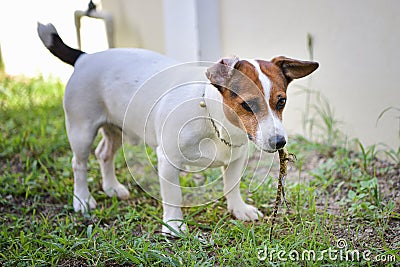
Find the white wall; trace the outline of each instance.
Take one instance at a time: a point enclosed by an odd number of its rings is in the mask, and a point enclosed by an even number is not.
[[[269,59],[279,54],[302,59],[308,59],[306,40],[307,32],[314,37],[314,59],[320,62],[320,69],[312,75],[312,88],[322,92],[333,106],[339,120],[343,121],[342,130],[352,137],[358,137],[367,144],[383,142],[394,147],[399,147],[399,112],[388,112],[376,126],[377,118],[381,111],[391,106],[400,108],[400,90],[398,84],[400,80],[398,63],[400,59],[400,17],[397,13],[400,9],[400,0],[350,0],[327,1],[313,0],[289,1],[257,0],[218,0],[220,5],[220,16],[221,54],[227,56],[234,54],[244,58],[262,58]],[[50,74],[67,79],[72,71],[71,67],[54,58],[42,45],[36,34],[36,21],[49,22],[54,23],[65,42],[70,45],[76,47],[76,40],[73,15],[75,9],[86,9],[87,1],[77,0],[24,0],[18,1],[0,0],[0,42],[6,66],[6,71],[10,74],[24,74],[31,76],[39,73]],[[165,53],[165,42],[163,8],[163,0],[102,0],[103,7],[116,17],[116,45],[143,47]],[[287,110],[284,115],[284,121],[291,134],[301,132],[301,117],[304,110],[304,95],[299,95],[300,90],[296,85],[309,83],[306,79],[291,85]],[[106,45],[105,32],[100,22],[90,20],[83,23],[83,49],[90,52],[104,49]]]
[[[214,0],[163,0],[163,8],[166,55],[181,61],[217,61],[221,56],[220,32],[219,23],[220,14],[219,7],[219,2]]]
[[[328,99],[334,108],[338,119],[343,121],[342,130],[352,137],[358,137],[367,144],[384,142],[398,148],[399,145],[399,120],[394,116],[400,116],[399,112],[390,112],[376,125],[376,121],[381,111],[390,106],[400,107],[400,92],[399,83],[400,79],[398,63],[400,59],[400,17],[397,13],[400,9],[400,0],[374,0],[330,1],[310,0],[294,1],[250,0],[245,2],[238,0],[221,0],[222,47],[223,55],[235,54],[242,57],[272,58],[277,55],[284,55],[295,58],[308,59],[306,40],[307,32],[313,35],[315,40],[314,57],[320,64],[320,69],[312,75],[312,88],[321,91]],[[288,107],[284,115],[285,122],[291,133],[298,132],[301,127],[301,114],[304,109],[304,96],[298,96],[299,89],[292,85],[289,89]],[[307,81],[302,80],[299,84],[307,85]]]
[[[60,61],[51,54],[45,49],[37,35],[37,21],[44,23],[53,23],[56,27],[64,42],[71,46],[76,47],[77,45],[74,21],[74,11],[78,9],[86,10],[88,2],[80,0],[37,0],[33,1],[27,0],[16,1],[4,0],[0,0],[0,42],[7,73],[13,75],[23,74],[29,76],[34,76],[41,73],[46,76],[53,75],[51,76],[61,77],[63,81],[67,80],[73,70],[71,67]],[[83,48],[87,51],[91,52],[101,50],[107,47],[105,31],[100,21],[90,20],[82,20]]]
[[[101,0],[103,8],[112,14],[114,18],[116,31],[115,38],[116,47],[142,47],[162,53],[166,52],[165,51],[163,16],[162,0],[150,0],[146,1],[140,0]]]

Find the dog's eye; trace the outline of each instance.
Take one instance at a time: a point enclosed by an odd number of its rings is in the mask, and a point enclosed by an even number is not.
[[[286,102],[286,98],[279,98],[279,99],[277,103],[277,110],[282,110],[285,106]]]
[[[258,106],[257,102],[253,100],[248,100],[250,101],[243,101],[241,104],[242,108],[249,112],[254,113],[256,113],[258,110]]]
[[[242,108],[249,112],[252,112],[252,110],[250,106],[249,106],[247,102],[246,103],[245,101],[241,103]]]

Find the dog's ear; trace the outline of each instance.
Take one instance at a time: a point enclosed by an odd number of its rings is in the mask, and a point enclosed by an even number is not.
[[[314,71],[319,67],[319,63],[311,61],[305,61],[297,60],[289,58],[282,56],[271,59],[271,62],[277,65],[282,71],[286,78],[289,84],[293,79],[296,79],[301,78],[306,76],[310,74]]]
[[[221,59],[219,62],[213,65],[207,69],[206,74],[207,77],[210,81],[212,85],[213,85],[221,92],[223,91],[225,86],[227,85],[228,81],[232,76],[234,71],[234,67],[239,60],[239,58],[235,56],[234,57]]]

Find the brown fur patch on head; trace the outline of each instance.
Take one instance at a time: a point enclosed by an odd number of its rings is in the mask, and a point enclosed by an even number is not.
[[[248,61],[235,58],[223,59],[218,63],[207,69],[206,74],[211,83],[216,87],[223,97],[224,111],[226,118],[233,124],[246,131],[250,137],[260,142],[257,136],[259,123],[271,113],[282,121],[282,113],[285,106],[287,97],[286,93],[288,85],[292,80],[304,77],[310,74],[318,68],[318,62],[296,60],[285,57],[276,57],[270,61],[256,60],[256,64],[259,64],[260,70]],[[262,84],[263,78],[259,78],[259,70],[269,78],[271,88],[262,88]],[[268,142],[266,138],[261,146]]]
[[[310,74],[316,70],[319,66],[318,62],[309,61],[305,61],[288,58],[283,56],[279,56],[272,59],[271,62],[280,68],[286,79],[288,83],[292,81],[294,79],[298,79],[306,76]]]
[[[240,60],[235,65],[235,70],[231,78],[228,82],[227,85],[221,93],[224,101],[224,111],[225,115],[230,122],[236,126],[245,130],[251,138],[255,138],[258,125],[260,120],[267,116],[268,112],[268,108],[266,103],[263,89],[256,69],[251,63],[245,60]]]
[[[271,89],[270,93],[269,102],[270,107],[277,115],[280,120],[282,120],[282,114],[284,106],[280,105],[286,101],[287,96],[286,93],[288,85],[288,82],[281,69],[275,64],[268,61],[261,60],[257,60],[260,66],[261,71],[270,79],[271,83]]]

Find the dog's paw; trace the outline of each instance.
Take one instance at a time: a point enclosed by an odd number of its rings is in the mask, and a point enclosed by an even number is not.
[[[164,224],[165,223],[162,228],[162,233],[163,235],[167,235],[178,236],[179,233],[183,233],[187,231],[187,227],[185,223],[182,222],[182,220],[170,220],[166,222],[164,220]],[[166,224],[168,225],[165,225]]]
[[[183,221],[183,217],[181,208],[170,206],[164,203],[163,206],[164,211],[163,216],[163,222],[162,233],[165,235],[179,236],[178,235],[187,231],[187,227],[185,223]]]
[[[87,213],[89,210],[94,209],[95,209],[97,204],[94,198],[90,195],[88,197],[84,198],[80,198],[76,196],[74,196],[73,201],[73,205],[75,212],[82,212],[82,214]]]
[[[263,215],[258,209],[253,206],[244,203],[239,205],[238,205],[228,210],[233,214],[233,216],[239,220],[246,221],[254,221],[258,219],[263,217]]]
[[[104,192],[110,197],[116,196],[120,199],[128,199],[130,195],[130,194],[127,188],[123,185],[119,183],[117,185],[111,186],[106,187],[105,185],[103,188]]]

